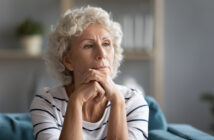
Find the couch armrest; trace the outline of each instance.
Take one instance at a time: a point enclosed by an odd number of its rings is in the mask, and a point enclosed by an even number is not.
[[[3,140],[34,140],[33,132],[33,128],[30,116],[30,114],[25,113],[5,114],[1,114],[0,112],[0,139]]]
[[[205,139],[208,140],[214,140],[214,137],[210,135],[195,128],[190,125],[184,124],[169,124],[168,126],[168,130],[169,132],[181,137],[186,138],[184,139],[199,140]]]
[[[187,140],[183,138],[175,135],[165,130],[156,129],[158,130],[153,130],[149,131],[149,135],[148,140]]]

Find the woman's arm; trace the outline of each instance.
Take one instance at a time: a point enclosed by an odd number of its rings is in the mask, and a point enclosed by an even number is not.
[[[60,140],[81,140],[83,139],[82,124],[83,119],[82,118],[82,109],[84,102],[85,102],[92,98],[97,98],[99,101],[103,97],[105,92],[98,82],[94,81],[93,81],[86,84],[82,84],[70,95],[68,104],[64,121],[62,130],[60,136]],[[98,92],[100,96],[98,98]]]
[[[82,140],[82,104],[77,98],[73,98],[73,100],[68,103],[67,109],[64,121],[63,126],[60,137],[60,140]]]
[[[111,107],[109,119],[108,126],[107,140],[128,140],[128,132],[126,116],[125,103],[124,97],[123,99],[122,96],[118,96],[120,94],[116,94],[117,96],[115,96],[113,100],[111,102]]]

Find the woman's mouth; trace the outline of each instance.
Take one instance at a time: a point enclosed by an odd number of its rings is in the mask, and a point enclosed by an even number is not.
[[[104,70],[108,69],[108,66],[97,66],[99,67],[95,67],[92,69],[99,70]]]

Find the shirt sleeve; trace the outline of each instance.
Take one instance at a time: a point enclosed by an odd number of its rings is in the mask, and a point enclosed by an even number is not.
[[[58,140],[61,132],[61,129],[62,125],[60,124],[58,124],[57,117],[55,110],[56,106],[52,103],[50,94],[46,93],[44,90],[40,93],[42,94],[37,94],[34,98],[31,105],[30,110],[32,121],[34,129],[34,135],[36,139],[37,140]]]
[[[142,93],[136,90],[131,89],[133,90],[129,91],[131,92],[130,97],[126,98],[127,102],[127,121],[129,137],[130,140],[144,140],[148,138],[148,128],[149,112],[149,108],[147,102],[146,102]]]

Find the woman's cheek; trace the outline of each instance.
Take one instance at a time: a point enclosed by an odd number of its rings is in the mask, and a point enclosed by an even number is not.
[[[110,75],[112,78],[113,74],[113,68],[111,68],[110,71]]]
[[[75,70],[76,74],[77,73],[82,77],[84,75],[86,74],[84,73],[87,73],[89,68],[80,66],[81,67],[79,67],[76,69]]]
[[[112,78],[113,74],[113,61],[112,63],[111,61],[109,71],[110,71],[110,75]]]

